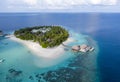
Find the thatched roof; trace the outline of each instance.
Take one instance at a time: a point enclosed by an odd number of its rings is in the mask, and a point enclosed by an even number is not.
[[[73,50],[79,51],[80,50],[80,46],[76,45],[72,47],[72,51]]]
[[[93,51],[94,49],[94,47],[91,47],[86,44],[81,44],[83,45],[78,46],[80,45],[76,45],[72,47],[72,50],[78,52],[78,51],[83,52]]]
[[[85,44],[84,44],[79,47],[82,49],[86,49],[88,46]]]

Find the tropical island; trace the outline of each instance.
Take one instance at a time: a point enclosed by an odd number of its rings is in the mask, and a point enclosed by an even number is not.
[[[9,39],[11,40],[19,43],[27,48],[28,48],[27,54],[28,53],[30,53],[35,55],[35,57],[41,57],[39,58],[43,57],[42,58],[43,63],[45,61],[46,63],[46,57],[47,59],[48,60],[50,64],[45,64],[44,67],[49,67],[51,65],[55,65],[59,62],[62,62],[63,61],[72,56],[69,56],[63,55],[66,51],[64,46],[62,44],[68,45],[68,44],[73,42],[75,41],[73,37],[70,37],[68,31],[62,27],[60,26],[37,26],[33,27],[23,28],[15,31],[14,34],[9,35]],[[42,67],[43,64],[41,64],[38,66]],[[55,61],[59,61],[57,62],[53,62]]]
[[[23,40],[30,40],[34,42],[38,42],[40,45],[41,46],[44,48],[49,48],[53,47],[58,46],[63,42],[67,40],[69,36],[69,34],[67,30],[60,26],[37,26],[33,27],[23,28],[15,31],[14,34],[17,38],[19,38]]]
[[[3,36],[3,32],[4,31],[0,30],[0,36]]]
[[[33,57],[37,58],[35,57],[40,58],[42,58],[42,60],[39,60],[35,61],[37,66],[42,67],[47,67],[57,65],[55,64],[65,61],[67,61],[65,60],[74,56],[71,54],[64,55],[69,51],[76,52],[74,53],[79,52],[83,52],[80,54],[84,53],[83,54],[87,52],[90,52],[94,50],[94,48],[93,46],[86,43],[77,42],[79,41],[77,40],[87,39],[85,38],[81,38],[77,36],[72,33],[69,34],[67,30],[60,26],[36,26],[34,27],[23,28],[15,31],[14,34],[8,35],[10,40],[17,42],[24,46],[24,48],[29,48],[26,51],[26,53],[31,54],[36,56]],[[0,61],[3,62],[4,62],[4,59],[1,59]],[[37,61],[43,62],[44,63],[37,63]],[[44,62],[47,62],[46,65]],[[89,39],[88,41],[90,41]],[[48,63],[49,61],[49,65]],[[55,62],[56,61],[58,62]]]

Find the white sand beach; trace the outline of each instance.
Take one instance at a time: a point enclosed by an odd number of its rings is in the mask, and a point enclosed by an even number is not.
[[[18,38],[16,38],[13,34],[12,36],[11,34],[10,39],[18,42],[21,43],[29,48],[31,51],[32,52],[39,56],[52,58],[56,58],[60,56],[61,56],[62,53],[64,53],[64,46],[62,45],[58,46],[54,48],[42,48],[39,44],[35,42],[22,40]],[[66,44],[70,43],[74,41],[74,39],[70,38],[69,38],[64,42],[62,43]]]
[[[10,39],[18,42],[21,43],[29,48],[31,51],[32,52],[36,55],[41,57],[52,58],[57,58],[63,55],[60,55],[64,53],[64,46],[62,45],[60,45],[54,48],[42,48],[39,44],[35,42],[22,40],[18,38],[17,39],[14,35],[10,35]],[[62,43],[66,44],[70,43],[74,41],[74,39],[70,38],[69,38],[64,42]]]
[[[34,54],[33,57],[33,61],[36,66],[42,68],[50,67],[58,64],[62,62],[67,60],[67,59],[72,57],[73,55],[68,54],[64,54],[65,50],[64,51],[64,46],[62,45],[56,46],[58,47],[50,48],[42,48],[39,44],[35,42],[22,40],[18,38],[17,39],[14,35],[10,35],[10,39],[12,40],[20,43],[27,47],[28,47],[29,50]],[[75,41],[73,38],[68,38],[65,42],[62,43],[67,44],[72,42]]]

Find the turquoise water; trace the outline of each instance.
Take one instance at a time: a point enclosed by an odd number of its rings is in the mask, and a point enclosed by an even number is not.
[[[82,54],[84,53],[75,53],[68,49],[66,50],[63,57],[66,56],[64,57],[68,56],[68,58],[60,62],[59,61],[63,59],[60,59],[53,62],[49,62],[48,59],[47,59],[43,61],[42,58],[39,57],[39,58],[34,55],[28,48],[21,44],[6,38],[1,37],[0,40],[0,45],[1,43],[0,50],[0,59],[4,59],[6,60],[2,63],[0,63],[0,82],[88,82],[89,79],[89,82],[99,82],[99,77],[98,79],[99,74],[97,68],[97,64],[96,60],[98,51],[98,47],[95,41],[90,38],[89,36],[80,34],[73,32],[69,32],[71,33],[71,37],[75,39],[75,42],[70,43],[67,45],[71,46],[77,44],[84,44],[84,43],[92,45],[97,49],[94,52],[90,53]],[[44,68],[45,64],[49,64],[51,65]],[[39,67],[39,64],[41,65],[44,67]],[[52,65],[50,64],[54,63],[56,64]],[[56,61],[58,63],[55,63]],[[72,75],[74,76],[69,76]],[[48,53],[49,55],[49,52]]]
[[[33,74],[28,69],[23,67],[18,69],[14,68],[17,71],[23,71],[23,76],[24,75],[26,75],[26,77],[22,76],[23,80],[25,77],[28,81],[29,76],[31,75],[34,77],[34,81],[30,79],[30,81],[35,82],[43,82],[38,80],[41,78],[39,77],[42,76],[49,82],[97,82],[96,80],[98,75],[99,75],[100,80],[98,81],[103,82],[120,82],[120,50],[119,52],[120,46],[120,36],[119,38],[120,32],[120,22],[119,24],[120,18],[120,13],[0,13],[0,30],[2,30],[6,33],[8,33],[17,29],[34,26],[43,25],[61,25],[65,27],[69,30],[71,31],[71,30],[78,34],[79,37],[81,33],[83,34],[90,35],[85,39],[88,39],[92,44],[92,45],[96,44],[99,45],[99,51],[90,54],[97,54],[98,52],[98,55],[80,55],[77,59],[72,57],[72,59],[68,61],[67,60],[60,64],[59,65],[57,70],[45,72],[38,67],[38,73],[37,70],[33,70],[33,71],[37,73]],[[12,55],[15,53],[10,54],[8,51],[14,48],[14,46],[10,47],[8,45],[1,44],[1,40],[0,39],[0,58],[4,58],[2,56],[6,55],[5,57],[8,58],[4,63],[8,63],[9,66],[13,64],[14,66],[14,63],[10,64],[6,61],[13,57],[14,58],[13,56],[7,56],[6,54],[1,54],[2,53],[8,53],[8,55]],[[6,67],[1,64],[0,65],[0,75],[0,82],[4,80],[8,74],[8,69],[6,65]],[[20,69],[27,69],[30,74],[30,75],[24,73],[25,71]],[[32,61],[33,60],[30,60],[32,63],[29,63],[36,67],[36,62],[34,65]],[[50,68],[55,70],[56,66],[55,66],[54,66]],[[20,44],[22,47],[22,49],[26,47]],[[19,82],[17,81],[12,81],[12,80],[8,82]],[[72,54],[76,55],[78,54],[72,53],[69,54],[74,55]],[[96,63],[90,63],[92,62],[96,62],[97,59],[97,66]],[[42,70],[45,73],[41,75]],[[77,43],[72,43],[68,45],[76,44]],[[93,39],[98,42],[97,43],[93,41]],[[85,40],[81,40],[83,41],[87,42]],[[6,73],[2,72],[4,70]],[[89,38],[92,37],[92,40]],[[26,68],[27,67],[26,65],[28,64],[25,64]],[[94,73],[95,74],[90,74],[90,73]],[[57,79],[58,80],[53,80],[53,79]],[[1,68],[6,68],[6,71],[5,69]],[[95,69],[99,69],[99,71],[97,70]],[[11,60],[14,61],[15,59]],[[23,51],[19,52],[22,53],[22,52]],[[66,52],[69,53],[69,52],[70,51]],[[21,54],[24,55],[24,54],[25,53]],[[31,55],[33,56],[32,58],[35,56]],[[96,76],[96,77],[93,76],[97,75]],[[25,82],[25,80],[22,81]],[[9,48],[6,47],[8,46]],[[89,62],[88,60],[89,57]]]

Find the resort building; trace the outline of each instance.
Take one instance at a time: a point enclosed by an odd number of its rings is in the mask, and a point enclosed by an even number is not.
[[[46,29],[47,28],[42,28],[40,29],[34,29],[33,28],[32,33],[35,33],[40,32],[45,33],[50,30],[50,28]]]
[[[72,47],[72,50],[76,52],[80,50],[80,46],[76,45]]]

